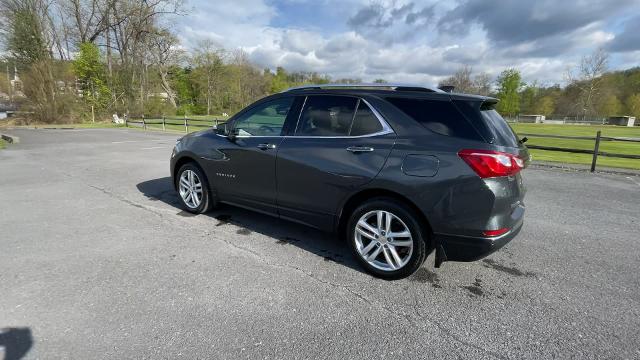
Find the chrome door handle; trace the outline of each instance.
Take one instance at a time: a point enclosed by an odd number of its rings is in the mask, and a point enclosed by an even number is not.
[[[263,150],[274,149],[276,148],[276,146],[275,144],[267,143],[262,143],[256,146],[258,147],[258,148]]]
[[[374,151],[374,148],[370,147],[362,146],[350,146],[352,147],[348,147],[346,150],[353,153],[366,152],[370,152]]]

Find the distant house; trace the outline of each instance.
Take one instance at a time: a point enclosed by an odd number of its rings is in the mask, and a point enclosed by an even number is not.
[[[518,122],[525,123],[540,123],[544,122],[546,118],[545,115],[519,115],[518,120]]]
[[[610,125],[627,126],[632,127],[635,125],[640,125],[640,124],[636,124],[636,118],[632,116],[616,116],[614,117],[609,117],[608,120],[608,124]]]

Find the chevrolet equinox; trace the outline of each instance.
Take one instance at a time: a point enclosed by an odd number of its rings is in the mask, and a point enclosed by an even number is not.
[[[435,267],[445,261],[474,261],[494,252],[516,236],[523,224],[525,190],[520,172],[529,162],[528,150],[494,108],[497,102],[495,98],[453,93],[433,88],[402,85],[312,85],[295,88],[258,100],[215,128],[186,135],[177,142],[170,161],[172,178],[182,204],[191,213],[204,213],[222,202],[297,222],[326,231],[332,231],[344,238],[359,263],[371,274],[386,279],[396,279],[408,276],[420,267],[430,252],[435,251]]]

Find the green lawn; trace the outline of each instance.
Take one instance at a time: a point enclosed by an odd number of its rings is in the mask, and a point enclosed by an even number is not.
[[[6,143],[5,140],[4,140],[0,138],[0,149],[2,149],[6,147]]]
[[[599,125],[600,126],[578,125],[525,124],[521,123],[511,123],[512,128],[518,133],[574,136],[595,136],[598,130],[602,130],[602,136],[621,137],[631,137],[640,138],[640,127],[631,128],[627,127]],[[580,164],[591,164],[592,154],[576,154],[561,152],[530,149],[534,161],[550,161]],[[593,150],[595,141],[589,140],[557,139],[528,136],[527,145],[549,146]],[[601,141],[600,146],[600,151],[614,153],[640,155],[640,143]],[[634,159],[623,159],[599,156],[597,165],[623,168],[640,169],[640,160]]]

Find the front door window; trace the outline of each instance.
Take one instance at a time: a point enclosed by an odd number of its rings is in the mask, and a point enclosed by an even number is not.
[[[258,105],[241,116],[235,123],[235,128],[238,136],[278,136],[282,135],[283,127],[288,113],[294,101],[294,97],[287,97],[271,101]]]

